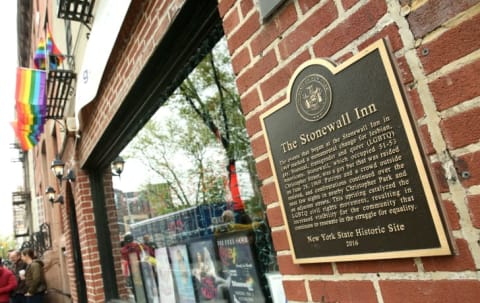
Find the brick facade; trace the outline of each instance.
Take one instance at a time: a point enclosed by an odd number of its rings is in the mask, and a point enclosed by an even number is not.
[[[263,182],[262,192],[267,203],[267,211],[281,271],[284,275],[284,285],[288,300],[304,302],[474,302],[480,294],[480,286],[476,272],[480,259],[478,241],[478,168],[474,159],[478,159],[480,133],[475,122],[480,109],[478,80],[479,69],[480,7],[477,1],[386,1],[382,0],[362,1],[287,1],[271,20],[262,25],[256,5],[245,5],[253,0],[239,1],[219,1],[219,9],[224,21],[224,28],[232,55],[233,64],[257,164],[258,173]],[[369,261],[315,265],[294,265],[291,260],[287,238],[273,185],[271,168],[268,163],[259,121],[259,114],[285,99],[288,82],[295,68],[307,59],[318,57],[328,57],[340,63],[380,38],[387,38],[392,46],[411,105],[421,131],[426,151],[434,165],[439,192],[445,200],[445,208],[458,250],[456,256],[395,260]]]

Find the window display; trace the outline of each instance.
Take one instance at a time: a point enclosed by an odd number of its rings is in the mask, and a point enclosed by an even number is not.
[[[189,261],[187,252],[187,248],[185,244],[180,244],[168,248],[172,266],[173,274],[177,291],[177,298],[179,303],[196,303],[195,295]]]
[[[161,303],[176,303],[175,298],[175,288],[169,259],[168,254],[166,247],[161,247],[155,250],[155,255],[157,262],[156,268],[157,272],[157,276],[161,278],[158,282],[159,294]]]
[[[223,268],[224,275],[230,280],[230,296],[231,302],[248,303],[260,303],[265,302],[265,298],[258,275],[256,264],[252,250],[252,234],[249,232],[242,231],[222,236],[218,236],[217,243],[219,253]]]
[[[201,302],[209,302],[213,301],[219,303],[224,302],[228,302],[228,289],[230,286],[230,280],[223,278],[221,268],[219,267],[218,256],[215,249],[213,240],[211,238],[206,240],[194,242],[189,245],[189,251],[192,262],[192,274],[194,278],[198,301]]]

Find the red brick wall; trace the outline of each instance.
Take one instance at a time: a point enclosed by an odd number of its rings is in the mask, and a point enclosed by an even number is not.
[[[120,240],[119,233],[119,225],[116,223],[119,221],[117,215],[117,211],[115,203],[113,185],[111,172],[109,171],[105,176],[104,192],[105,192],[108,223],[111,235],[112,251],[111,255],[114,261],[115,267],[115,274],[117,282],[117,286],[119,290],[119,294],[121,298],[128,299],[128,291],[126,287],[126,281],[122,271],[120,247],[120,241],[123,240],[123,236]]]
[[[480,296],[480,283],[476,271],[480,264],[479,238],[480,218],[480,124],[475,122],[480,115],[480,4],[475,0],[452,1],[444,0],[427,1],[343,0],[329,0],[321,1],[305,0],[287,1],[269,21],[262,23],[254,0],[219,0],[219,10],[223,20],[243,109],[246,115],[248,132],[250,136],[259,176],[264,181],[262,189],[280,269],[284,276],[284,287],[289,300],[304,302],[476,302]],[[379,38],[389,38],[411,106],[421,131],[422,143],[433,165],[434,173],[458,251],[455,256],[326,264],[296,265],[291,262],[290,250],[263,138],[259,119],[259,115],[286,98],[286,88],[292,74],[301,63],[313,57],[328,57],[340,63]]]
[[[84,274],[89,302],[100,302],[101,300],[105,301],[103,289],[103,282],[97,242],[93,209],[93,205],[88,175],[84,173],[80,172],[77,176],[75,183],[75,207],[77,215],[77,221],[83,267]],[[75,277],[72,277],[72,281],[75,281]],[[100,301],[93,299],[97,297]]]

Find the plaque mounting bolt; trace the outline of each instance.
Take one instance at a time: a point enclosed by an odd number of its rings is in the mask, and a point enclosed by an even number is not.
[[[464,180],[469,179],[471,176],[471,174],[469,170],[467,162],[463,159],[456,159],[455,162],[455,169],[460,178]]]
[[[461,173],[461,177],[464,179],[469,179],[470,177],[470,172],[468,171],[462,171]]]

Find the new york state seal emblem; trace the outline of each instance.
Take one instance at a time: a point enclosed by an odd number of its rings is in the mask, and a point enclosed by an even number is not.
[[[323,118],[328,112],[332,103],[332,91],[329,83],[326,78],[318,74],[310,74],[301,79],[294,94],[296,106],[298,112],[302,118],[308,121],[317,121]]]

